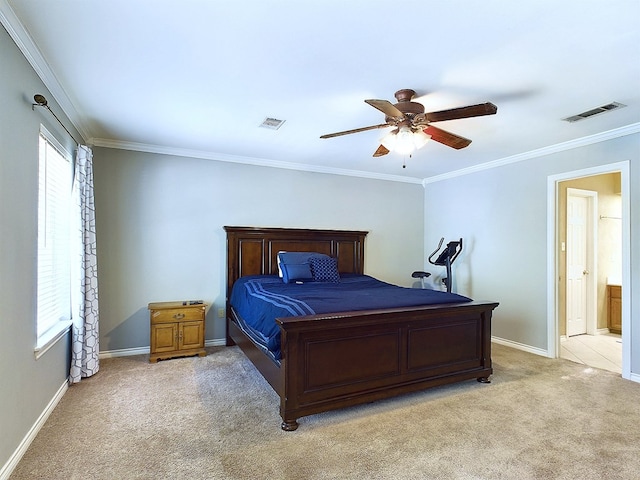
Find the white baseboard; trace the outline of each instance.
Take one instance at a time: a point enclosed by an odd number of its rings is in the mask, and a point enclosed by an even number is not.
[[[68,381],[65,381],[59,389],[26,435],[20,443],[18,447],[6,463],[0,470],[0,480],[8,480],[10,476],[46,421],[66,392],[69,387],[68,385]]]
[[[527,352],[530,353],[542,356],[549,357],[547,350],[535,347],[505,339],[498,337],[492,336],[491,340],[495,343]]]
[[[135,348],[123,349],[104,351],[99,351],[99,359],[113,358],[118,357],[138,355],[149,354],[150,350],[150,347],[137,347]]]
[[[118,357],[150,354],[150,347],[137,347],[135,348],[123,349],[104,351],[99,352],[99,359],[113,358]],[[218,346],[226,346],[226,338],[220,339],[205,340],[205,347]]]

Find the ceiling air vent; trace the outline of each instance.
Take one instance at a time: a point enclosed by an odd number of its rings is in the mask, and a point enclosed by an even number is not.
[[[620,108],[627,106],[618,102],[612,102],[612,103],[595,108],[563,119],[564,121],[573,122],[583,120],[599,114],[614,110]]]
[[[260,126],[261,127],[276,130],[280,128],[285,121],[286,120],[281,120],[269,117],[266,117]]]

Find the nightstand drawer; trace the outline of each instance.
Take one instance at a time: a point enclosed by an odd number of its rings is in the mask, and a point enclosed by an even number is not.
[[[178,308],[174,309],[154,310],[151,319],[152,323],[172,323],[178,321],[201,320],[204,318],[204,306],[198,306],[201,308],[188,308],[182,309]]]

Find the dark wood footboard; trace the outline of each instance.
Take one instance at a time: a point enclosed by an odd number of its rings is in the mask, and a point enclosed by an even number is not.
[[[491,354],[491,324],[492,310],[499,304],[491,302],[475,302],[464,304],[434,306],[411,309],[354,312],[327,317],[322,315],[278,319],[282,329],[283,358],[281,367],[282,385],[280,412],[283,420],[282,429],[295,431],[299,417],[330,410],[355,405],[448,383],[471,379],[486,381],[492,373]]]

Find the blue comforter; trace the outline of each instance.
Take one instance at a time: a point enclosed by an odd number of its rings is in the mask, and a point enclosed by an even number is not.
[[[407,307],[434,304],[470,302],[469,298],[455,294],[425,289],[418,289],[402,287],[383,282],[367,275],[344,275],[338,283],[330,283],[314,282],[286,284],[277,276],[243,276],[234,283],[230,300],[230,304],[251,330],[252,337],[273,354],[276,359],[280,359],[280,330],[275,321],[276,318],[358,310],[367,310],[384,308]]]

